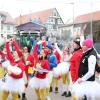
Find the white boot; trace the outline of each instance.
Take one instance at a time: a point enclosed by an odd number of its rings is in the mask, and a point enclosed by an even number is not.
[[[47,95],[46,100],[51,100],[50,96],[48,96]]]
[[[66,92],[69,90],[68,89],[68,84],[64,84],[66,85],[63,85],[63,92],[67,91]]]
[[[100,73],[99,75],[99,83],[100,81]]]
[[[62,94],[62,96],[66,96],[67,95],[68,85],[66,84],[67,85],[63,85]]]

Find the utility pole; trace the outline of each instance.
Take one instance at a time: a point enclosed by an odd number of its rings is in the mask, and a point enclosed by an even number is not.
[[[90,23],[90,36],[92,40],[93,38],[93,2],[90,3],[91,10]]]

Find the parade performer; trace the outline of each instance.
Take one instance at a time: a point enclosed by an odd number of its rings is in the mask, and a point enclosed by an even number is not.
[[[26,66],[25,69],[25,71],[27,79],[28,81],[28,76],[31,75],[29,76],[33,76],[34,70],[33,72],[34,62],[34,58],[33,54],[30,54],[30,50],[29,52],[28,47],[24,47],[23,52],[23,59]]]
[[[57,48],[57,43],[52,43],[53,53],[56,57],[57,59],[58,64],[59,64],[61,60],[61,56],[59,52],[57,51],[56,46]],[[61,76],[56,77],[54,74],[54,73],[53,71],[53,75],[55,87],[55,93],[59,93],[58,92],[59,78]],[[57,68],[52,69],[55,70]]]
[[[69,52],[69,48],[68,47],[64,48],[62,55],[61,64],[60,62],[54,70],[54,76],[57,77],[61,76],[62,77],[63,87],[63,91],[62,89],[63,93],[62,96],[69,96],[68,88],[69,82],[70,84],[69,74],[70,62],[69,61],[71,57],[71,54]]]
[[[50,92],[52,92],[53,87],[52,89],[54,79],[53,81],[53,67],[54,69],[57,65],[57,59],[55,55],[53,53],[53,49],[51,45],[47,45],[45,49],[44,47],[44,50],[48,57],[48,60],[50,64],[50,70],[46,77],[47,77],[49,84],[49,85],[46,89],[46,98],[47,100],[51,100],[50,96]]]
[[[70,80],[69,75],[70,63],[70,59],[72,55],[70,52],[69,48],[67,47],[66,47],[63,52],[62,61],[60,68],[61,69],[62,69],[62,74],[61,72],[62,77],[63,87],[63,92],[62,96],[66,96],[67,97],[71,96],[71,94],[69,90]],[[61,67],[62,67],[63,68],[61,68]]]
[[[71,66],[70,67],[70,71],[71,75],[72,83],[76,82],[76,81],[78,78],[78,71],[80,63],[80,61],[82,57],[82,52],[83,54],[80,44],[80,38],[79,40],[78,38],[74,40],[73,43],[73,47],[74,51],[72,56],[70,60]]]
[[[25,66],[26,64],[26,62],[29,54],[28,49],[28,47],[26,45],[23,49],[23,59]],[[27,76],[27,80],[28,78],[28,66],[25,67],[25,72]],[[27,63],[27,65],[28,65],[28,64]]]
[[[6,72],[6,71],[2,66],[0,63],[0,96],[1,98],[2,88],[2,87],[4,79]]]
[[[38,100],[45,100],[46,96],[46,89],[49,85],[49,84],[48,80],[46,76],[50,68],[50,65],[47,59],[47,55],[45,54],[44,50],[42,50],[38,57],[39,57],[38,63],[36,64],[36,68],[33,69],[36,71],[35,77],[34,77],[30,80],[29,85],[30,87],[34,88],[38,98]]]
[[[30,68],[31,70],[31,74],[33,74],[33,68],[32,68],[34,65],[34,59],[33,55],[29,53],[30,51],[30,50],[26,45],[23,50],[24,51],[21,50],[17,42],[14,38],[12,38],[12,42],[21,59],[22,59],[25,65],[25,69],[23,73],[23,76],[25,85],[25,89],[22,94],[22,100],[26,99],[26,96],[25,91],[28,85],[28,75],[29,73],[28,72]],[[20,96],[19,95],[19,97],[20,97]]]
[[[14,46],[19,56],[22,60],[24,62],[25,68],[23,73],[23,77],[25,85],[25,89],[27,88],[28,82],[28,73],[27,72],[28,68],[26,64],[25,65],[25,60],[26,60],[29,53],[27,52],[29,52],[29,48],[28,47],[24,47],[24,50],[21,50],[17,42],[13,36],[11,39]],[[22,100],[24,100],[26,97],[25,90],[24,90],[22,94]],[[20,93],[19,96],[20,98]]]
[[[12,40],[6,42],[7,59],[9,60],[10,64],[8,64],[7,73],[9,74],[7,74],[5,82],[2,87],[3,92],[2,96],[2,100],[7,100],[7,98],[10,92],[12,94],[13,98],[13,100],[19,100],[18,95],[19,93],[24,91],[24,82],[23,78],[24,64],[22,61],[22,59],[20,59],[20,54],[19,56],[16,50],[15,52],[14,50],[13,55],[10,50],[10,45],[9,44],[11,41]]]
[[[56,47],[57,43],[52,43],[53,53],[56,55],[58,64],[59,64],[61,60],[61,56],[59,52],[58,52],[56,48],[57,46]]]
[[[29,51],[27,46],[24,47],[23,49],[23,61],[25,65],[25,70],[23,74],[24,82],[25,82],[25,91],[22,93],[22,100],[26,100],[26,93],[25,93],[26,90],[28,85],[28,80],[29,80],[29,74],[31,74],[32,75],[33,74],[34,58],[32,54],[29,53],[30,51]],[[33,61],[31,62],[31,61]],[[32,63],[33,62],[33,63]],[[31,70],[30,69],[31,69]]]
[[[75,83],[78,78],[78,70],[80,65],[80,61],[82,57],[83,52],[80,45],[80,40],[81,39],[77,38],[73,41],[72,46],[74,50],[72,56],[70,60],[70,65],[71,63],[70,68],[70,77],[71,75],[70,81],[70,85],[74,83],[74,81]],[[74,99],[74,96],[72,96],[72,99]]]
[[[47,45],[47,47],[49,50],[48,59],[50,63],[50,75],[49,73],[50,77],[53,75],[53,70],[56,66],[57,67],[58,62],[57,61],[57,57],[54,55],[52,46],[51,45]],[[50,87],[50,91],[51,93],[53,89],[52,86],[53,88],[54,78],[52,78],[50,83],[51,83]],[[56,87],[55,88],[56,90]]]
[[[0,92],[2,89],[3,82],[5,79],[4,78],[6,74],[6,70],[3,66],[2,68],[2,61],[4,61],[6,57],[6,55],[0,48]]]
[[[78,99],[83,99],[81,98],[85,99],[84,98],[88,100],[99,100],[100,98],[100,84],[96,81],[95,80],[95,73],[96,63],[96,59],[97,55],[96,52],[93,47],[93,40],[91,39],[87,39],[83,41],[83,45],[82,47],[83,51],[83,55],[81,60],[79,69],[78,73],[78,77],[79,77],[77,81],[75,81],[77,82],[73,84],[72,91],[73,95],[76,97],[75,100]]]

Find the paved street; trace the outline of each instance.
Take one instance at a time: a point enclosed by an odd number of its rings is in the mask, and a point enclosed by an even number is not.
[[[53,92],[49,95],[51,96],[51,100],[71,100],[71,98],[67,97],[65,97],[61,96],[61,92],[56,94]],[[33,90],[29,88],[28,88],[26,92],[27,94],[26,93],[27,99],[28,100],[37,100],[36,94],[35,94],[34,90]],[[8,100],[12,100],[11,94],[8,99]],[[1,97],[0,99],[1,100]]]
[[[67,100],[65,99],[70,100],[72,99],[70,98],[69,98],[61,96],[61,90],[60,93],[55,94],[53,91],[50,95],[51,96],[51,100]],[[31,89],[28,89],[27,94],[27,98],[28,96],[27,100],[37,100],[35,92]]]
[[[51,100],[67,100],[65,99],[70,100],[71,100],[71,98],[62,96],[61,97],[62,91],[61,80],[59,83],[59,93],[55,93],[54,91],[51,93],[50,94]],[[26,92],[27,94],[27,100],[37,100],[36,94],[35,94],[34,90],[33,90],[30,88],[28,88]]]
[[[62,92],[60,91],[62,91],[61,84],[61,80],[60,82],[59,89],[59,93],[56,93],[55,95],[54,91],[50,94],[51,98],[51,100],[71,100],[71,97],[65,97],[61,96]],[[37,100],[36,94],[35,94],[34,90],[30,89],[32,88],[27,88],[26,92],[27,100]],[[96,79],[99,83],[98,77],[98,74],[96,74]],[[11,95],[10,95],[8,100],[12,100]],[[1,93],[0,92],[0,94],[1,94]],[[1,100],[1,97],[0,99]]]
[[[59,92],[60,93],[56,93],[54,92],[50,93],[51,99],[52,100],[71,100],[71,98],[67,97],[65,97],[61,96],[61,92],[62,94],[61,89],[61,83],[60,81]],[[37,100],[36,94],[35,94],[34,90],[30,89],[32,88],[27,88],[26,92],[27,100]],[[12,100],[12,99],[11,95],[10,95],[8,100]],[[1,100],[1,97],[0,99]]]

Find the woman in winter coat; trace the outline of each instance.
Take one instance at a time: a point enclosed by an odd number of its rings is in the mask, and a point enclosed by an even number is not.
[[[71,75],[72,83],[76,82],[76,81],[78,78],[78,70],[80,65],[80,61],[82,57],[83,52],[82,51],[80,44],[80,40],[78,39],[77,39],[73,41],[73,47],[74,51],[72,56],[70,60],[71,66],[70,67],[70,71]]]

